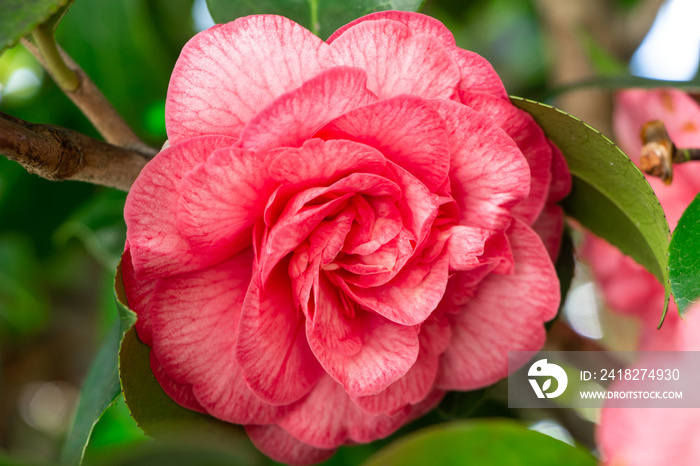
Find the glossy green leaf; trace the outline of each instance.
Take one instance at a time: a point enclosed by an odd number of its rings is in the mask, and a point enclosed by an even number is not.
[[[700,296],[700,195],[698,195],[685,210],[674,231],[669,248],[669,262],[671,287],[680,315],[683,316],[688,309]]]
[[[169,443],[152,443],[124,448],[120,448],[108,454],[103,455],[91,460],[86,461],[86,466],[130,466],[137,465],[160,466],[229,466],[238,465],[255,466],[264,464],[260,458],[253,458],[244,451],[218,450],[207,446],[187,444]]]
[[[65,6],[70,4],[74,0],[4,0],[2,3],[2,14],[0,14],[0,54],[6,49],[15,45],[19,39],[50,18]]]
[[[206,0],[209,10],[214,20],[218,23],[223,23],[231,21],[239,17],[254,14],[276,14],[288,17],[325,39],[342,26],[360,17],[373,12],[387,10],[416,11],[420,10],[424,0],[359,0],[350,2],[343,0],[264,0],[252,1],[230,0]]]
[[[670,230],[663,211],[652,189],[641,172],[627,156],[607,138],[580,120],[553,107],[521,98],[512,97],[513,104],[531,114],[547,135],[562,151],[572,174],[573,184],[571,193],[563,202],[566,213],[595,234],[605,239],[646,268],[664,285],[666,292],[663,316],[666,312],[671,289],[669,281],[667,248],[669,244]]]
[[[61,455],[61,463],[68,465],[80,464],[89,440],[94,427],[106,409],[112,405],[121,392],[118,369],[118,353],[121,341],[126,331],[132,327],[136,320],[134,314],[120,309],[120,317],[108,334],[106,339],[94,360],[89,370],[81,390],[81,395],[77,410],[70,430],[66,438]],[[122,281],[119,268],[115,280],[115,290],[119,290]]]
[[[518,422],[505,420],[481,420],[444,424],[428,428],[404,437],[385,448],[365,462],[363,466],[422,466],[426,465],[445,466],[462,465],[559,466],[565,464],[571,466],[593,466],[598,462],[589,452],[538,432],[530,430]]]

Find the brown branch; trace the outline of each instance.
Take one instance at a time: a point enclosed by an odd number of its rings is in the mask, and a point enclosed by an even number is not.
[[[58,47],[58,52],[68,68],[76,73],[79,81],[76,89],[62,87],[62,90],[86,116],[106,141],[117,146],[132,150],[151,157],[157,153],[157,149],[153,148],[142,142],[126,123],[89,77],[80,67],[65,51]],[[55,67],[51,67],[44,55],[36,44],[25,38],[22,43],[37,59],[57,83],[63,82],[59,76],[55,76]]]
[[[149,159],[139,152],[114,146],[68,129],[50,125],[30,123],[0,112],[0,154],[19,163],[29,172],[50,180],[78,180],[106,186],[128,191],[131,185]]]

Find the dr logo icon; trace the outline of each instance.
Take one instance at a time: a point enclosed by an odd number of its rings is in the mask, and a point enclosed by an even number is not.
[[[568,382],[568,378],[566,372],[559,366],[555,364],[547,362],[547,359],[540,359],[532,364],[528,372],[529,381],[534,391],[538,398],[555,398],[561,395],[566,389]],[[553,392],[547,392],[551,387],[552,378],[556,379],[557,383],[556,388]],[[541,387],[540,380],[545,379]]]

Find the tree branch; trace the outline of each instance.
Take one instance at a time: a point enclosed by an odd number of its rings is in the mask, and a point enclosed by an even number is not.
[[[29,123],[0,112],[0,153],[19,163],[29,172],[50,180],[78,180],[106,186],[128,191],[131,185],[149,159],[141,153],[109,144],[71,130],[51,125]]]
[[[157,153],[157,149],[151,147],[142,142],[126,123],[84,71],[71,58],[64,50],[56,46],[60,57],[54,56],[52,61],[47,60],[39,46],[31,40],[24,38],[22,43],[37,59],[57,83],[62,90],[86,116],[108,143],[138,152],[147,156],[152,156]],[[78,81],[77,88],[70,79],[67,86],[65,81],[59,71],[64,68],[52,66],[52,62],[59,61],[61,57],[63,61],[62,65],[73,71],[77,75]]]

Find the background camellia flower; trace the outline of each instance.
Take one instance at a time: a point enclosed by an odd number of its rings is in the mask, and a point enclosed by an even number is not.
[[[642,326],[639,345],[641,350],[677,350],[675,339],[677,327],[682,324],[675,304],[672,300],[662,329],[657,330],[663,307],[664,292],[663,287],[654,276],[633,260],[605,241],[589,234],[580,254],[588,263],[610,309],[639,318]],[[636,89],[617,93],[614,117],[614,124],[619,146],[638,164],[642,145],[640,134],[642,126],[649,120],[663,120],[670,137],[678,147],[700,147],[700,106],[686,93],[672,89],[662,89],[648,90]],[[673,230],[685,209],[700,191],[700,166],[696,163],[674,164],[674,175],[672,184],[666,186],[658,177],[646,176],[665,212],[669,225]]]
[[[556,205],[569,191],[570,179],[563,158],[530,116],[513,106],[492,66],[476,54],[457,48],[452,35],[440,22],[420,14],[385,12],[364,17],[340,29],[325,42],[290,20],[276,16],[249,16],[199,33],[186,45],[173,72],[166,103],[166,122],[171,145],[150,162],[133,185],[124,210],[128,231],[122,268],[129,305],[138,315],[138,337],[151,348],[151,368],[162,387],[178,404],[245,427],[253,442],[273,459],[293,463],[313,463],[328,457],[341,444],[367,442],[383,437],[435,406],[447,390],[468,390],[490,385],[507,375],[507,350],[539,350],[545,339],[543,323],[555,316],[559,303],[559,285],[551,259],[557,255],[563,225],[562,210]]]
[[[692,466],[700,463],[700,444],[697,440],[700,433],[700,408],[627,408],[617,406],[625,400],[608,400],[603,406],[599,425],[596,431],[596,440],[600,450],[603,464],[607,466],[625,465],[634,466],[649,466],[661,464],[672,464],[682,466]],[[689,309],[688,317],[673,327],[673,336],[667,339],[669,348],[678,351],[700,351],[700,341],[697,337],[700,333],[700,311],[696,305]],[[664,362],[664,353],[651,353],[655,360],[650,363],[648,357],[642,356],[635,366],[642,368],[649,367],[672,367],[679,370],[682,375],[697,374],[694,357],[684,361],[671,359]],[[632,390],[658,390],[659,386],[649,381],[648,387],[632,381],[618,380],[613,385],[614,389],[619,391]]]
[[[657,331],[665,294],[662,286],[650,273],[602,239],[587,235],[581,256],[588,262],[610,309],[638,318],[641,324],[639,348],[645,351],[700,351],[698,336],[699,317],[695,308],[689,308],[686,319],[680,320],[675,304],[671,301],[664,325]],[[700,409],[626,408],[616,406],[620,401],[607,401],[602,410],[596,437],[604,464],[612,466],[623,464],[633,466],[664,464],[692,465],[700,463],[700,445],[694,441],[700,431]],[[620,146],[637,163],[642,146],[640,132],[643,124],[651,120],[663,120],[671,139],[680,147],[700,147],[700,107],[688,94],[672,89],[640,90],[621,91],[617,96],[614,117],[615,130]],[[665,185],[659,178],[647,177],[665,211],[670,227],[674,228],[685,209],[700,190],[700,167],[694,163],[674,165],[674,177],[671,185]],[[620,381],[614,385],[616,390],[640,390],[639,386],[627,386],[631,382]],[[643,358],[637,364],[646,368]]]

